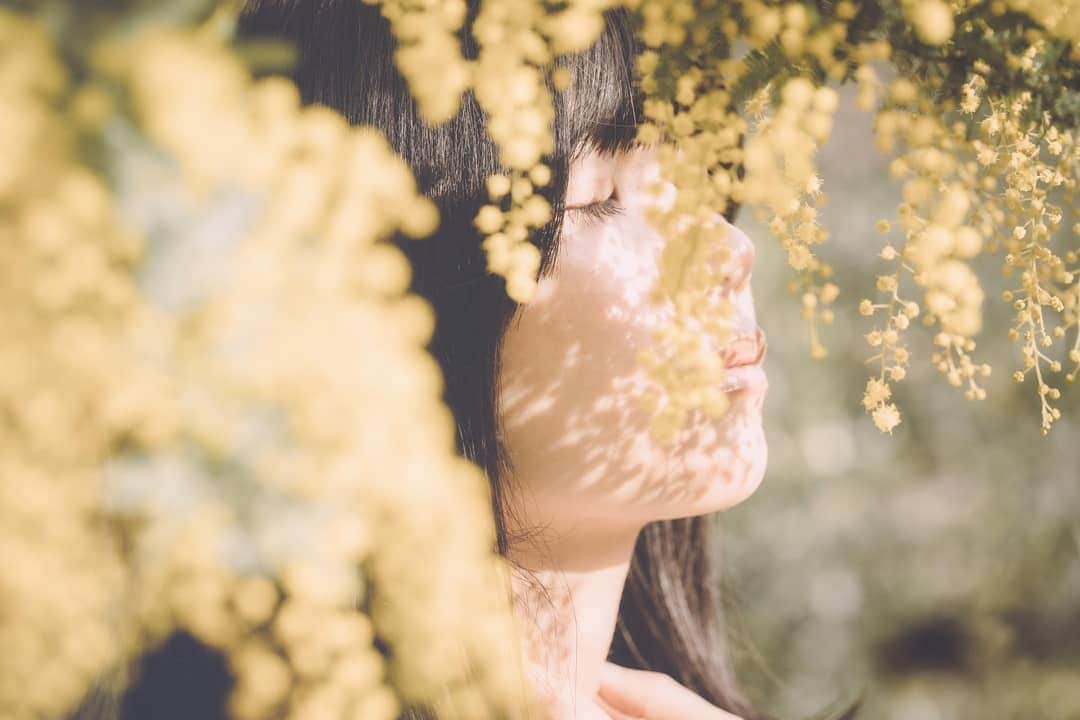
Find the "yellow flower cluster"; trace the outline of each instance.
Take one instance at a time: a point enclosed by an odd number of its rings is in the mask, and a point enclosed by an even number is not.
[[[661,144],[661,177],[677,186],[680,199],[650,217],[668,240],[653,301],[672,304],[674,319],[658,334],[658,346],[641,355],[643,365],[662,388],[660,396],[646,398],[659,437],[672,437],[694,407],[718,415],[725,405],[711,391],[720,375],[709,356],[724,339],[730,308],[707,295],[721,240],[705,216],[724,210],[732,200],[754,206],[787,251],[789,263],[798,274],[789,289],[800,297],[813,358],[827,355],[820,328],[832,321],[839,288],[813,248],[828,237],[818,221],[821,184],[814,165],[815,149],[828,138],[838,98],[831,88],[817,86],[809,77],[847,78],[855,61],[859,108],[872,112],[884,100],[877,124],[879,148],[891,153],[899,140],[906,150],[893,164],[894,175],[906,181],[898,225],[905,237],[897,248],[887,247],[882,256],[896,266],[877,283],[886,300],[859,306],[866,316],[887,309],[887,318],[866,336],[880,362],[878,380],[884,384],[904,378],[909,355],[900,335],[921,312],[924,325],[938,327],[932,360],[951,384],[963,387],[970,399],[986,396],[977,380],[990,370],[970,357],[980,325],[984,292],[968,261],[995,246],[986,189],[965,152],[985,166],[997,150],[964,137],[960,125],[941,120],[957,106],[950,97],[931,103],[928,91],[941,86],[941,78],[931,75],[919,84],[904,77],[883,88],[870,63],[891,59],[895,47],[877,35],[852,33],[852,23],[861,13],[859,2],[844,0],[825,10],[794,1],[777,5],[756,0],[696,3],[679,0],[580,1],[552,11],[534,0],[481,4],[474,33],[480,48],[469,83],[491,119],[490,130],[509,173],[488,180],[490,203],[482,208],[475,223],[484,235],[489,270],[506,276],[509,295],[522,303],[532,297],[540,254],[526,241],[530,230],[550,218],[550,207],[533,191],[547,184],[549,172],[538,160],[550,147],[551,100],[541,70],[556,54],[584,48],[598,34],[602,9],[623,4],[640,18],[639,35],[649,48],[638,63],[643,89],[649,97],[639,140]],[[922,47],[945,46],[957,34],[957,13],[971,11],[971,5],[940,0],[900,0],[895,10],[908,24],[907,38]],[[1056,37],[1072,37],[1074,22],[1055,3],[1001,0],[988,10],[1000,16],[1007,8],[1027,13]],[[985,105],[990,65],[979,59],[959,101],[959,109],[971,116]],[[1011,68],[1035,74],[1042,45],[1036,32],[1022,53],[1006,57]],[[899,420],[899,412],[879,398],[869,409],[880,428],[891,429]],[[739,87],[761,87],[746,103],[749,125],[735,114]],[[777,52],[789,63],[762,84],[758,75]],[[909,276],[920,290],[922,306],[900,293],[903,278]],[[1059,292],[1065,322],[1057,333],[1071,328],[1068,290]],[[715,54],[714,47],[737,48],[742,41],[752,49],[742,56]],[[559,89],[571,80],[559,69],[551,78]],[[450,16],[434,4],[425,9],[440,21]],[[1053,400],[1058,390],[1051,388],[1041,396]]]
[[[831,268],[814,254],[813,247],[827,240],[827,231],[820,225],[815,201],[821,199],[821,178],[817,175],[814,160],[817,148],[828,139],[838,101],[835,90],[826,87],[816,88],[806,78],[792,78],[780,90],[780,101],[772,115],[761,118],[747,138],[744,158],[746,175],[736,194],[737,198],[768,212],[767,225],[786,251],[789,266],[800,274],[790,289],[801,295],[802,315],[809,325],[811,355],[816,358],[825,357],[826,349],[819,337],[819,323],[830,324],[833,318],[832,304],[838,296],[839,288],[827,280],[832,274]]]
[[[1080,2],[1075,0],[998,0],[994,4],[994,12],[1003,12],[1007,9],[1027,14],[1042,25],[1050,35],[1072,41],[1072,56],[1080,60]]]
[[[807,7],[797,2],[774,6],[755,1],[695,4],[673,0],[645,0],[633,4],[642,21],[641,37],[651,48],[639,60],[644,92],[655,97],[667,82],[670,100],[651,99],[646,101],[646,123],[638,136],[645,143],[661,142],[661,176],[678,188],[673,204],[649,218],[667,240],[654,302],[670,302],[674,312],[669,324],[657,332],[657,346],[640,354],[640,362],[662,389],[661,397],[645,397],[645,408],[654,411],[653,434],[668,440],[683,426],[688,412],[697,407],[713,417],[723,412],[727,404],[713,395],[724,370],[711,354],[728,339],[731,305],[708,291],[719,282],[707,269],[709,263],[722,265],[723,235],[710,227],[709,220],[733,201],[754,206],[787,251],[789,264],[799,275],[789,289],[801,296],[803,317],[808,321],[812,356],[826,356],[818,327],[832,322],[839,287],[830,281],[832,269],[815,255],[813,248],[828,237],[818,220],[821,185],[814,160],[817,148],[828,139],[839,98],[833,89],[817,86],[798,72],[799,63],[818,62],[832,77],[843,77],[847,67],[835,51],[847,35],[845,22],[816,23]],[[779,79],[777,92],[768,83],[745,104],[749,123],[738,116],[731,88],[738,88],[758,71],[761,57],[719,58],[705,68],[691,59],[716,46],[718,34],[732,47],[744,40],[764,54],[775,42],[793,65],[790,77]],[[888,57],[888,45],[876,40],[851,48],[851,52],[867,61]],[[664,55],[682,62],[674,76],[658,77]],[[854,2],[840,2],[835,9],[840,20],[851,20],[857,14]]]
[[[647,219],[665,239],[658,278],[649,300],[658,305],[669,304],[674,311],[668,323],[656,331],[656,347],[644,350],[638,360],[662,390],[662,395],[645,395],[643,408],[652,413],[652,431],[659,440],[669,440],[685,424],[688,412],[698,407],[711,417],[720,417],[729,405],[722,390],[723,366],[718,350],[731,338],[730,302],[716,293],[731,253],[725,242],[727,228],[719,214],[732,195],[736,178],[731,170],[743,155],[738,142],[745,125],[730,111],[730,94],[723,89],[704,86],[699,75],[684,74],[676,104],[657,100],[646,101],[644,110],[647,121],[639,130],[639,140],[649,143],[665,140],[656,147],[660,174],[655,190],[669,183],[679,189],[669,202],[655,202],[647,209]],[[650,50],[638,59],[644,84],[652,84],[657,55]]]
[[[747,128],[729,117],[727,127],[746,132],[744,148],[728,154],[743,164],[745,179],[724,172],[713,157],[705,161],[706,173],[724,187],[702,207],[722,208],[727,196],[755,206],[788,253],[788,262],[800,274],[789,288],[801,297],[802,313],[809,323],[812,356],[826,355],[818,327],[831,321],[838,286],[829,281],[832,269],[816,257],[814,247],[828,236],[817,223],[816,201],[821,186],[812,162],[815,150],[828,136],[837,95],[801,76],[801,64],[812,63],[833,77],[846,77],[845,58],[863,63],[853,74],[859,85],[857,106],[872,112],[884,100],[875,125],[881,151],[904,150],[892,163],[892,174],[905,182],[897,226],[903,237],[898,246],[887,245],[880,255],[894,268],[877,279],[883,302],[862,301],[859,309],[865,317],[881,313],[884,320],[866,336],[880,369],[863,400],[877,427],[889,432],[901,421],[888,384],[905,378],[910,355],[901,337],[915,317],[936,330],[932,360],[948,381],[974,400],[986,397],[979,381],[991,368],[972,359],[985,294],[970,261],[1002,244],[1015,249],[1006,259],[1008,267],[1026,267],[1015,295],[1018,321],[1012,335],[1025,339],[1025,370],[1035,371],[1047,429],[1059,412],[1049,404],[1061,393],[1042,379],[1041,363],[1054,373],[1062,367],[1040,350],[1051,345],[1047,333],[1062,338],[1076,323],[1075,251],[1059,256],[1046,245],[1065,214],[1050,196],[1064,189],[1067,208],[1075,189],[1074,136],[1054,126],[1048,115],[1024,128],[1025,140],[1007,145],[969,138],[971,121],[946,119],[957,110],[974,116],[990,101],[1009,109],[1017,126],[1030,110],[1031,95],[1004,102],[987,93],[990,64],[978,59],[958,99],[933,93],[944,81],[931,72],[920,84],[904,76],[883,88],[869,62],[889,59],[894,48],[880,39],[850,41],[848,22],[858,16],[858,3],[838,2],[827,20],[800,3],[771,6],[753,0],[690,10],[682,2],[643,1],[639,7],[643,39],[660,51],[644,57],[645,92],[677,98],[676,106],[693,103],[693,87],[737,88],[756,81],[771,56],[781,51],[794,66],[773,76],[746,104],[747,115],[756,120]],[[685,416],[685,399],[703,397],[689,368],[705,364],[693,355],[700,345],[670,328],[664,337],[675,349],[664,358],[650,350],[642,359],[670,397],[674,390],[682,402],[671,403],[663,434],[670,437],[677,408]],[[899,5],[920,43],[932,46],[948,44],[956,31],[955,13],[970,8],[937,0],[905,0]],[[702,116],[670,109],[651,118],[657,127],[642,128],[646,142],[662,138],[679,147],[721,133],[722,122],[709,126]],[[755,49],[741,58],[715,58],[710,67],[693,60],[703,39],[719,34],[733,47],[742,39]],[[1023,50],[1005,57],[1010,66],[1037,82],[1044,42],[1034,30]],[[1067,38],[1070,24],[1057,9],[1032,3],[1013,4],[1045,25],[1050,33]],[[664,227],[682,279],[703,259],[690,254],[678,228]],[[700,315],[689,325],[686,302],[677,303],[673,328],[701,327],[708,321]],[[669,164],[664,173],[682,192],[695,182]],[[919,290],[921,305],[901,290],[907,276]],[[678,282],[668,276],[663,297],[678,299]],[[666,53],[668,61],[666,86],[654,74]],[[1042,318],[1043,307],[1061,314],[1053,329]],[[1031,219],[1007,216],[1022,207],[1032,211]],[[724,307],[713,307],[713,323],[723,323]],[[998,189],[992,174],[1001,174],[1008,188]],[[1002,119],[982,122],[984,136],[989,124],[1006,124]],[[660,399],[649,398],[649,407],[662,407]],[[671,379],[678,367],[685,381]],[[1009,240],[997,242],[1004,229]]]
[[[93,54],[93,76],[84,88],[70,86],[41,26],[4,11],[0,16],[0,127],[27,152],[6,155],[0,168],[0,222],[16,241],[5,243],[0,294],[9,310],[0,326],[0,547],[11,561],[0,582],[1,708],[15,719],[59,716],[106,670],[181,627],[224,652],[239,681],[229,705],[235,718],[394,718],[409,703],[436,704],[444,718],[509,717],[524,703],[504,562],[493,553],[494,533],[485,474],[454,452],[454,422],[440,398],[443,378],[425,348],[435,325],[431,307],[408,290],[411,269],[403,253],[384,239],[397,230],[422,238],[438,224],[436,209],[382,137],[320,106],[301,108],[297,89],[279,77],[253,83],[210,24],[196,32],[152,30],[100,46]],[[112,138],[118,196],[77,156],[78,140],[100,146],[105,131]],[[115,213],[120,206],[135,228],[126,229]],[[165,152],[176,169],[152,161]],[[374,639],[392,650],[388,664]],[[155,197],[169,198],[165,215]]]
[[[0,127],[6,150],[0,154],[0,333],[0,552],[4,565],[0,589],[0,713],[13,720],[63,716],[102,671],[122,658],[132,633],[122,619],[127,611],[121,553],[99,511],[99,460],[130,429],[115,400],[128,380],[132,359],[123,353],[119,341],[135,294],[130,271],[141,244],[117,219],[109,192],[100,180],[78,162],[79,127],[70,113],[71,81],[67,68],[59,62],[42,26],[0,7]]]
[[[442,382],[438,367],[424,350],[435,323],[429,305],[407,294],[410,270],[402,251],[380,240],[398,229],[419,238],[433,231],[438,220],[433,203],[417,194],[412,176],[383,139],[369,129],[350,129],[342,117],[321,107],[300,110],[296,88],[278,79],[252,84],[246,79],[201,108],[203,116],[239,129],[246,141],[213,167],[218,191],[237,184],[259,194],[261,210],[227,257],[213,259],[233,270],[229,284],[181,325],[173,344],[183,414],[179,428],[216,457],[231,458],[267,505],[286,504],[295,518],[269,516],[254,525],[227,505],[224,536],[246,535],[264,572],[278,579],[283,591],[267,636],[221,638],[243,680],[273,665],[281,683],[276,693],[255,680],[239,684],[233,707],[248,717],[265,716],[271,707],[285,707],[289,717],[394,717],[401,703],[441,701],[447,717],[497,715],[520,701],[503,576],[492,553],[493,529],[483,472],[453,454],[453,422],[439,398]],[[206,91],[242,74],[234,59],[198,38],[157,36],[132,47],[130,89],[149,137],[167,146],[182,168],[199,168],[204,151],[194,136],[163,132],[178,107],[200,107]],[[371,642],[374,633],[391,648],[393,663],[387,668]],[[179,91],[174,75],[193,76],[190,94]],[[161,86],[170,88],[168,99],[146,94]]]
[[[911,23],[920,40],[929,45],[943,45],[952,37],[955,27],[954,12],[944,0],[904,0],[903,5],[904,12]]]
[[[453,117],[459,108],[462,94],[470,85],[470,67],[460,53],[458,34],[466,16],[467,8],[465,0],[362,0],[367,4],[379,6],[382,14],[390,23],[398,45],[395,57],[396,65],[407,82],[423,116],[432,124],[442,123]]]
[[[519,302],[527,302],[535,291],[541,253],[528,240],[530,230],[544,225],[552,218],[548,200],[534,191],[550,183],[550,169],[541,163],[541,157],[553,149],[551,127],[555,112],[543,70],[557,54],[583,50],[597,37],[602,27],[601,13],[610,3],[603,0],[578,1],[550,14],[543,3],[533,0],[482,3],[472,31],[479,47],[478,57],[469,61],[461,56],[457,38],[467,10],[463,0],[442,0],[438,2],[384,2],[365,0],[380,5],[402,47],[395,59],[429,122],[447,121],[458,109],[462,92],[472,90],[488,117],[488,132],[497,145],[507,174],[492,176],[487,183],[492,204],[484,206],[475,219],[476,226],[486,237],[483,244],[488,260],[488,270],[506,278],[508,295]],[[569,80],[563,72],[553,79],[563,88]]]
[[[893,269],[877,278],[877,290],[885,296],[884,302],[861,301],[860,312],[870,317],[883,310],[884,320],[865,337],[876,353],[870,360],[879,362],[875,388],[905,379],[909,353],[901,338],[911,321],[921,313],[918,303],[900,294],[905,275],[923,292],[923,325],[941,328],[933,340],[938,349],[931,358],[952,386],[965,386],[968,399],[984,399],[985,393],[977,379],[990,373],[989,366],[976,364],[969,355],[976,348],[973,338],[981,328],[984,293],[969,261],[982,252],[987,226],[974,227],[971,212],[976,179],[958,159],[963,134],[948,128],[911,81],[900,77],[888,89],[887,104],[876,116],[875,129],[879,149],[889,152],[899,143],[905,148],[890,165],[894,178],[903,179],[903,202],[898,208],[898,227],[904,237],[899,249],[887,244],[879,254]],[[884,404],[890,394],[868,388],[863,401],[878,427],[888,432],[901,420],[894,406]],[[878,229],[886,235],[892,231],[891,223],[882,220]]]
[[[825,275],[829,272],[807,249],[824,238],[824,232],[816,222],[816,209],[800,200],[817,192],[819,182],[813,168],[813,154],[830,129],[836,96],[832,90],[816,90],[807,80],[794,79],[784,87],[782,109],[771,119],[758,118],[753,128],[737,115],[729,86],[744,67],[737,63],[715,68],[715,76],[691,66],[676,77],[672,100],[648,99],[645,104],[646,123],[639,129],[639,141],[657,144],[661,179],[678,189],[670,203],[655,203],[647,218],[665,239],[658,280],[650,299],[656,304],[671,304],[671,320],[656,332],[656,346],[639,353],[639,362],[661,389],[661,394],[643,397],[643,407],[653,414],[652,432],[661,441],[669,441],[684,425],[691,410],[698,409],[715,418],[726,412],[728,401],[721,391],[724,368],[718,351],[731,337],[731,304],[715,293],[729,253],[719,216],[731,202],[752,202],[768,209],[785,234],[789,257],[799,270]],[[640,7],[643,40],[652,47],[639,58],[638,67],[644,91],[655,94],[661,81],[657,76],[661,55],[670,46],[708,44],[712,28],[736,36],[738,27],[722,7],[710,6],[712,26],[703,24],[691,3],[648,0]],[[759,18],[751,28],[762,42],[782,27],[799,28],[800,16],[796,13]],[[816,284],[806,292],[822,305],[812,317],[829,316],[826,306],[836,298],[837,286]],[[763,113],[768,103],[762,95],[753,104]],[[746,170],[744,179],[738,175],[740,163]]]
[[[488,183],[490,203],[482,207],[475,220],[476,226],[486,237],[483,243],[490,271],[506,277],[508,296],[519,302],[528,302],[534,294],[541,259],[539,249],[528,241],[529,232],[548,223],[553,215],[549,202],[535,190],[549,185],[551,170],[541,162],[542,156],[553,151],[552,123],[554,118],[554,106],[544,68],[550,67],[556,55],[583,51],[597,38],[603,26],[602,12],[613,3],[608,0],[575,0],[554,11],[538,0],[506,0],[482,3],[472,31],[480,50],[472,68],[472,90],[487,116],[488,133],[498,147],[506,173],[490,177]],[[565,89],[572,80],[565,69],[555,69],[551,79],[557,90]]]
[[[1030,371],[1034,376],[1041,409],[1042,431],[1048,432],[1053,422],[1060,418],[1060,410],[1051,404],[1061,396],[1051,376],[1063,371],[1063,363],[1050,355],[1055,341],[1065,338],[1068,331],[1077,328],[1080,300],[1080,261],[1075,245],[1080,234],[1080,224],[1072,228],[1074,248],[1061,252],[1056,246],[1055,235],[1068,233],[1064,208],[1070,208],[1074,221],[1080,217],[1076,201],[1076,176],[1080,161],[1080,145],[1072,132],[1059,132],[1045,115],[1035,120],[1025,120],[1026,98],[1022,96],[1012,103],[991,103],[990,112],[980,125],[979,162],[991,176],[1002,178],[1004,187],[999,196],[985,199],[983,207],[1000,226],[1005,257],[1005,276],[1019,279],[1019,286],[1003,292],[1003,300],[1012,304],[1016,314],[1009,338],[1021,344],[1024,369],[1014,372],[1014,380],[1021,383]],[[1067,354],[1074,368],[1065,378],[1073,382],[1080,367],[1080,333]]]
[[[678,188],[675,200],[667,210],[650,218],[667,240],[654,302],[673,301],[674,318],[658,335],[660,348],[643,352],[640,359],[652,378],[664,389],[664,398],[646,398],[646,407],[655,409],[654,431],[659,438],[670,438],[684,423],[688,411],[697,407],[714,417],[727,406],[712,396],[723,370],[711,354],[729,338],[730,303],[708,291],[720,282],[705,269],[723,250],[723,235],[709,227],[708,220],[734,202],[753,204],[787,251],[789,263],[800,275],[791,288],[802,296],[803,314],[809,324],[812,354],[817,358],[826,355],[817,328],[831,322],[839,287],[828,280],[832,271],[812,250],[828,236],[818,221],[817,202],[822,184],[813,161],[818,147],[828,138],[837,104],[837,93],[796,75],[781,83],[775,109],[771,112],[773,89],[768,84],[746,104],[751,124],[739,117],[731,90],[756,70],[753,62],[741,59],[719,60],[711,67],[687,66],[674,78],[673,103],[650,99],[646,104],[647,123],[638,135],[645,142],[663,141],[660,175]],[[687,3],[647,0],[639,7],[644,41],[655,48],[640,59],[643,90],[654,95],[662,84],[656,74],[662,54],[684,52],[688,58],[714,43],[718,32],[733,46],[743,38],[759,49],[778,39],[782,50],[794,62],[813,56],[839,77],[844,67],[832,55],[836,44],[843,36],[841,24],[814,29],[807,8],[794,2],[778,8],[758,2],[707,4],[704,8]],[[854,14],[848,3],[841,3],[849,19]],[[865,52],[880,52],[876,45]]]
[[[888,303],[874,304],[865,299],[859,309],[867,316],[886,309],[886,322],[866,337],[879,350],[880,370],[876,383],[903,379],[908,352],[896,342],[909,321],[895,311],[909,306],[897,290],[905,273],[924,291],[924,325],[938,324],[933,361],[952,385],[966,387],[966,397],[976,400],[986,397],[976,378],[990,374],[990,366],[975,363],[969,355],[981,326],[983,291],[969,261],[984,252],[1005,248],[1005,276],[1020,275],[1020,287],[1004,292],[1004,300],[1013,304],[1017,318],[1009,337],[1022,342],[1024,369],[1013,374],[1018,383],[1033,372],[1042,408],[1042,427],[1044,434],[1061,412],[1050,403],[1060,397],[1060,390],[1048,383],[1044,374],[1060,372],[1063,364],[1046,353],[1055,341],[1076,325],[1076,251],[1059,254],[1052,248],[1052,236],[1062,226],[1065,210],[1054,201],[1054,193],[1064,191],[1064,206],[1074,204],[1078,151],[1073,133],[1059,131],[1045,114],[1037,120],[1024,120],[1031,98],[1023,95],[1010,102],[991,100],[976,137],[970,138],[964,122],[948,125],[940,119],[950,110],[931,101],[909,81],[900,78],[890,88],[889,105],[878,114],[875,128],[880,148],[890,152],[899,139],[906,150],[892,162],[893,176],[906,179],[898,212],[905,239],[899,251],[887,245],[880,255],[896,267],[890,274],[879,276],[878,290],[888,295]],[[962,112],[972,115],[982,108],[986,80],[976,72],[964,86],[959,105]],[[865,400],[869,411],[879,408],[888,396],[868,388]],[[1051,324],[1044,312],[1060,313],[1060,321]]]

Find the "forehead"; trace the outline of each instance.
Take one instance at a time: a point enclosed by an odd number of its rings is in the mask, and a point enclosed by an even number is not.
[[[593,149],[588,149],[574,157],[569,166],[569,177],[567,195],[567,205],[577,205],[578,201],[601,200],[609,194],[619,165],[625,153],[601,153]]]
[[[575,205],[606,198],[616,186],[624,200],[628,191],[642,189],[651,181],[659,178],[655,147],[634,142],[628,149],[612,152],[604,152],[594,148],[588,148],[574,157],[570,164],[567,197],[567,205]]]

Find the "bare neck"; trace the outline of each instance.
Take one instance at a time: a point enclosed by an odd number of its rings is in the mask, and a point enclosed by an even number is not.
[[[552,720],[595,720],[608,718],[595,703],[600,674],[613,638],[621,595],[627,576],[637,531],[621,533],[619,537],[570,537],[546,546],[543,554],[520,549],[509,551],[509,557],[517,567],[513,575],[515,613],[523,632],[523,650],[526,670],[542,703],[551,710]]]

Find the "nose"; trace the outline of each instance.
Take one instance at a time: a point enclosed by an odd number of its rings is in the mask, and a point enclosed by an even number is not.
[[[721,215],[719,219],[718,231],[724,233],[723,245],[727,248],[727,256],[718,268],[720,284],[724,290],[737,293],[745,289],[750,279],[755,260],[755,250],[753,242],[742,230],[727,222]]]

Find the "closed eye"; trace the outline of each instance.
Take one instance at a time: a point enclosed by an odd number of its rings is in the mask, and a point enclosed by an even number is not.
[[[621,214],[624,210],[623,206],[619,203],[614,194],[604,200],[586,205],[567,208],[567,210],[583,220],[585,225],[591,225],[601,223],[608,218]]]

